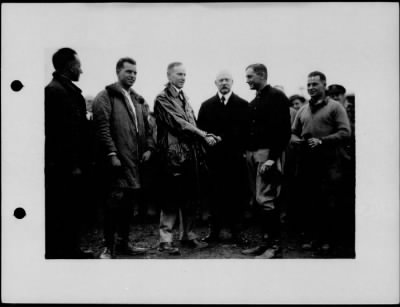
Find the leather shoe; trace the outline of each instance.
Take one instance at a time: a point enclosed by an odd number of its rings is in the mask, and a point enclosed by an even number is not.
[[[262,254],[267,250],[267,246],[263,246],[259,245],[261,246],[256,246],[252,248],[246,249],[241,251],[242,254],[252,256],[257,256]]]
[[[205,242],[201,242],[195,239],[191,240],[181,240],[181,246],[193,249],[201,249],[206,247],[209,245]]]
[[[260,255],[255,257],[257,259],[267,259],[278,258],[280,255],[280,249],[276,247],[271,247],[273,248],[268,248],[265,252]]]
[[[148,249],[139,247],[135,247],[130,244],[129,242],[124,242],[126,243],[121,243],[117,245],[116,249],[117,253],[127,255],[133,256],[142,255],[146,253]]]
[[[180,255],[180,251],[179,248],[173,247],[171,243],[167,242],[161,242],[158,249],[161,252],[167,252],[171,255]]]
[[[106,247],[105,246],[99,256],[99,259],[113,259],[114,257],[111,252],[109,248]]]

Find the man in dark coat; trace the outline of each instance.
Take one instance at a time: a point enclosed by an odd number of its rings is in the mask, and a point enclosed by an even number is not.
[[[141,184],[141,163],[146,163],[150,158],[154,145],[148,121],[148,109],[142,96],[136,93],[131,87],[135,83],[137,73],[136,62],[130,58],[122,58],[117,63],[116,68],[118,82],[108,86],[96,96],[93,105],[93,111],[96,134],[98,145],[98,157],[104,168],[105,180],[108,180],[109,191],[106,202],[104,235],[105,235],[105,247],[99,258],[105,259],[114,258],[117,253],[132,255],[145,254],[145,249],[132,246],[129,241],[130,220],[133,215],[133,201],[137,201]],[[120,235],[120,241],[116,242],[115,237],[117,229]]]
[[[257,91],[255,99],[250,102],[249,119],[249,131],[246,158],[248,167],[249,179],[253,197],[253,203],[259,210],[257,215],[261,221],[263,236],[262,242],[253,248],[241,251],[247,255],[256,255],[261,258],[274,258],[279,254],[280,246],[280,213],[277,204],[279,195],[280,197],[282,164],[281,159],[283,152],[286,148],[290,138],[291,131],[289,105],[289,101],[283,92],[270,86],[267,82],[267,69],[265,65],[261,64],[252,64],[247,67],[246,72],[247,83],[249,84],[250,88]]]
[[[55,70],[53,74],[53,80],[45,87],[45,178],[46,200],[45,208],[46,218],[46,258],[83,258],[87,256],[79,249],[79,231],[82,225],[79,212],[83,210],[85,203],[85,176],[87,169],[87,129],[85,101],[80,90],[72,81],[78,81],[82,72],[80,61],[75,51],[69,48],[62,48],[53,55],[53,63]]]
[[[246,147],[247,128],[248,102],[232,92],[233,79],[231,74],[226,71],[222,71],[217,76],[215,82],[219,92],[214,96],[202,103],[198,117],[198,127],[203,130],[210,132],[222,139],[214,146],[207,149],[207,163],[209,171],[210,187],[209,201],[211,217],[210,228],[210,234],[203,240],[209,243],[219,241],[219,235],[223,226],[229,226],[231,233],[231,241],[237,243],[242,243],[240,236],[240,215],[244,209],[243,204],[245,200],[247,179],[245,159],[244,155]]]
[[[204,169],[204,163],[202,155],[202,143],[206,143],[212,146],[216,144],[216,138],[197,128],[194,113],[189,103],[189,99],[182,89],[185,82],[186,72],[182,62],[173,62],[168,66],[167,73],[169,81],[166,87],[155,99],[154,112],[156,117],[158,146],[162,168],[163,186],[162,193],[164,200],[161,206],[160,229],[160,245],[159,250],[178,255],[180,250],[172,245],[173,237],[173,229],[176,219],[180,217],[181,234],[180,235],[181,245],[191,248],[202,248],[208,245],[196,239],[196,235],[192,231],[199,191],[199,178]]]
[[[335,241],[338,228],[337,201],[340,194],[340,184],[343,178],[343,164],[345,157],[344,147],[350,135],[350,124],[344,107],[338,102],[326,96],[326,78],[323,73],[316,71],[308,75],[307,88],[311,98],[308,105],[304,106],[299,110],[292,128],[292,143],[300,148],[298,163],[298,180],[300,187],[298,197],[299,203],[304,213],[303,218],[306,241],[302,248],[320,248],[325,252],[331,250]]]

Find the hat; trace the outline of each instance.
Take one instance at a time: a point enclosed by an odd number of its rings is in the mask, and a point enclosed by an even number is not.
[[[335,84],[328,86],[328,93],[331,94],[344,94],[346,93],[346,89],[341,85]]]
[[[303,103],[306,101],[304,97],[300,95],[294,94],[296,95],[293,95],[289,97],[289,101],[292,103],[293,101],[297,99],[301,101]]]

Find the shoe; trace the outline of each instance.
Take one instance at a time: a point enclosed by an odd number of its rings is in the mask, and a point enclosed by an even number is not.
[[[79,251],[78,253],[74,255],[75,257],[73,258],[78,259],[93,259],[94,257],[93,252],[87,251]]]
[[[139,247],[135,247],[130,244],[129,242],[124,242],[126,243],[121,243],[117,245],[116,249],[117,253],[127,255],[133,256],[142,255],[146,254],[146,253],[148,249]]]
[[[202,242],[195,239],[191,240],[181,240],[181,246],[193,249],[201,249],[206,247],[209,245],[205,242]]]
[[[305,250],[310,250],[314,248],[315,248],[315,242],[313,241],[308,241],[310,242],[303,243],[301,246],[302,249]]]
[[[281,256],[280,249],[281,248],[275,247],[270,247],[272,248],[268,248],[265,252],[260,255],[255,257],[255,259],[268,259],[277,258]]]
[[[331,248],[330,244],[326,243],[321,246],[321,250],[324,252],[327,252],[331,250]]]
[[[171,255],[180,255],[180,251],[179,248],[173,247],[171,243],[167,242],[161,242],[159,246],[158,251],[163,252],[167,252]]]
[[[99,256],[99,259],[112,259],[114,258],[109,248],[105,247],[102,251]]]
[[[246,249],[241,251],[242,254],[252,256],[257,256],[262,254],[266,251],[268,247],[264,245],[260,246],[257,246],[252,248]]]

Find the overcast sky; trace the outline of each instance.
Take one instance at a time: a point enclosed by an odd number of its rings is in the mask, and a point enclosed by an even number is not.
[[[41,30],[45,60],[45,82],[50,81],[52,69],[51,56],[58,48],[66,46],[76,49],[81,59],[84,73],[78,84],[82,89],[84,95],[95,95],[108,84],[116,80],[115,65],[119,57],[130,56],[137,61],[138,76],[134,88],[143,95],[152,108],[154,98],[166,82],[166,66],[173,61],[181,61],[186,65],[187,73],[186,91],[196,112],[203,101],[215,93],[214,79],[217,72],[222,69],[229,69],[234,77],[234,91],[249,101],[254,95],[245,82],[245,66],[259,61],[269,68],[269,82],[273,85],[283,85],[287,96],[298,93],[306,94],[305,89],[307,74],[315,69],[327,74],[328,84],[337,83],[343,84],[350,92],[355,92],[356,80],[364,61],[363,53],[369,40],[369,33],[374,30],[374,18],[381,20],[380,5],[376,5],[376,10],[370,8],[375,4],[317,3],[298,4],[288,3],[257,3],[253,4],[225,3],[220,4],[63,4],[40,4],[40,10],[29,14],[28,18],[34,17]]]

